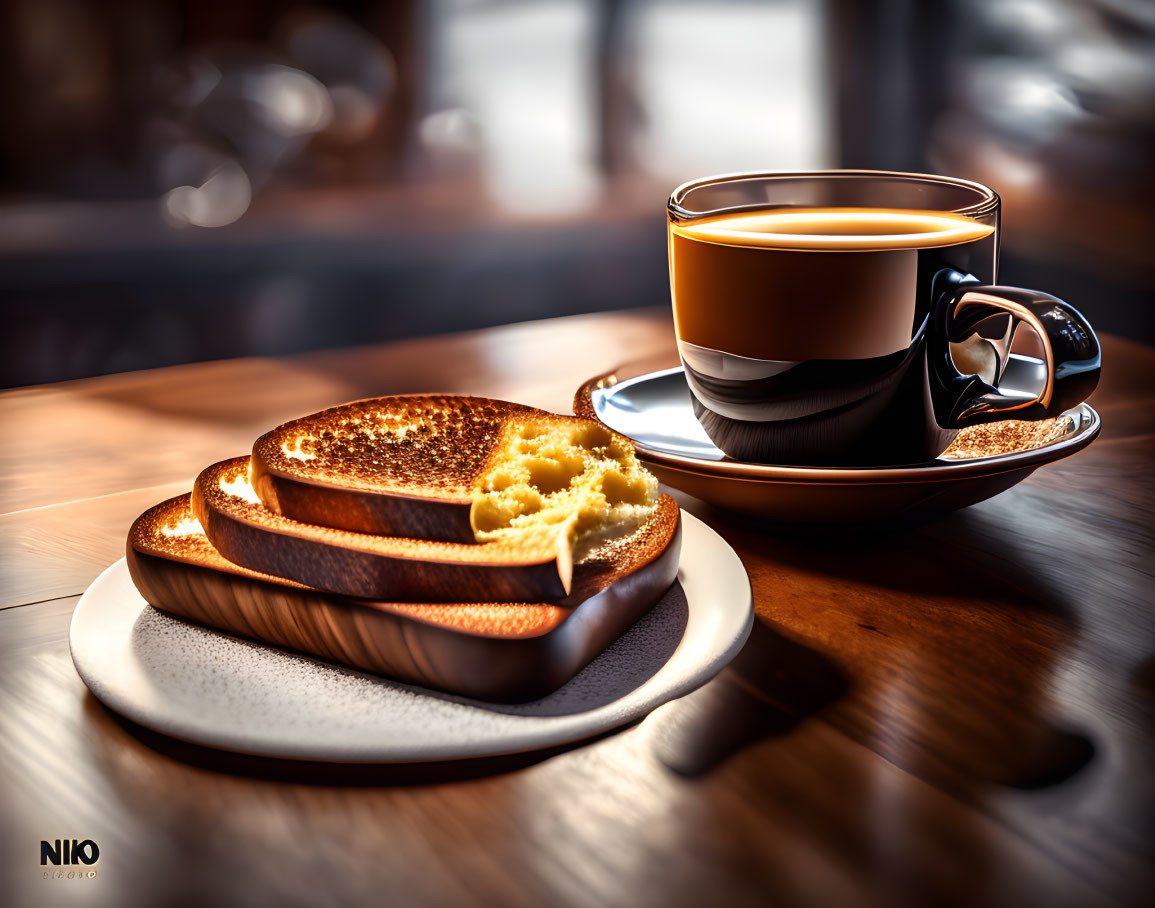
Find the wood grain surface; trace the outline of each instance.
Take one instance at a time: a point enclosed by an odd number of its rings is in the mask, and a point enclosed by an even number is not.
[[[1103,382],[1091,401],[1103,415],[1104,434],[1088,451],[1043,469],[1001,496],[917,529],[854,535],[831,531],[774,535],[682,496],[682,506],[711,523],[737,550],[752,577],[758,621],[747,647],[720,677],[628,729],[581,746],[515,758],[410,767],[320,767],[231,756],[164,739],[116,718],[88,694],[69,661],[66,629],[78,595],[99,571],[122,554],[127,528],[144,507],[185,490],[207,463],[246,452],[257,434],[295,415],[362,396],[425,391],[483,394],[565,412],[580,381],[617,363],[669,349],[673,336],[664,312],[587,316],[287,359],[220,362],[0,393],[0,466],[0,904],[9,905],[752,905],[1140,905],[1155,891],[1155,585],[1152,581],[1155,501],[1155,350],[1105,337]],[[38,841],[66,836],[95,839],[102,851],[94,880],[42,880]]]

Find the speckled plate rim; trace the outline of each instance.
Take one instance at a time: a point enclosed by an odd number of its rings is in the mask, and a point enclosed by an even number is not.
[[[639,456],[644,461],[683,472],[751,482],[823,485],[835,484],[862,485],[945,482],[966,478],[984,477],[1041,466],[1074,454],[1091,443],[1101,431],[1101,417],[1089,404],[1083,403],[1063,413],[1074,422],[1074,428],[1061,438],[1035,448],[991,456],[892,467],[840,468],[755,464],[746,462],[702,459],[655,449],[631,437]],[[603,422],[593,403],[592,393],[626,381],[636,382],[663,377],[683,371],[681,366],[645,371],[652,359],[625,364],[590,378],[579,387],[572,406],[577,415]]]
[[[413,741],[379,733],[361,740],[339,727],[305,741],[259,716],[241,732],[223,733],[219,724],[193,710],[173,711],[181,697],[166,698],[156,679],[145,672],[133,648],[133,627],[144,609],[151,608],[134,588],[123,558],[109,567],[88,587],[75,608],[68,636],[72,658],[79,676],[102,704],[144,727],[184,741],[223,750],[279,758],[352,763],[396,763],[451,760],[526,752],[577,742],[636,721],[663,704],[695,690],[720,672],[742,648],[753,626],[753,600],[749,578],[736,553],[713,529],[683,511],[683,545],[678,577],[687,602],[687,623],[680,643],[659,670],[624,696],[586,711],[556,715],[516,715],[500,712],[500,734],[464,734],[450,721],[436,727],[435,740]],[[451,701],[475,710],[486,706],[413,686],[352,672],[369,682],[396,686],[412,694]],[[303,659],[325,670],[349,674],[348,670],[269,648],[278,658]],[[249,647],[258,645],[221,634],[228,646]],[[192,633],[216,633],[172,619]]]

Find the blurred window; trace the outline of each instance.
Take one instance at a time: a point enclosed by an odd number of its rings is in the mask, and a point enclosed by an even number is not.
[[[433,4],[432,18],[429,115],[427,134],[455,122],[445,118],[445,111],[460,111],[461,116],[475,118],[483,175],[491,192],[506,207],[519,211],[561,211],[585,207],[598,184],[595,156],[594,111],[590,67],[594,5],[584,0],[546,0],[502,3],[440,0]]]
[[[588,206],[611,159],[615,166],[667,183],[719,171],[766,169],[814,169],[833,165],[833,153],[825,68],[824,5],[800,0],[718,0],[707,2],[556,0],[493,2],[438,0],[431,10],[429,92],[421,135],[426,144],[458,147],[475,140],[482,174],[489,189],[504,206],[519,211],[564,211]]]
[[[639,158],[654,175],[677,181],[711,173],[771,169],[817,169],[832,166],[833,158],[825,68],[823,4],[801,0],[770,2],[715,2],[675,3],[646,0],[638,4],[638,76],[646,117]]]

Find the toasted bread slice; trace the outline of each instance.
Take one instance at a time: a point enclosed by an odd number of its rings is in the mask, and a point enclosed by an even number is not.
[[[364,598],[432,602],[475,601],[558,601],[570,593],[573,564],[567,525],[548,526],[508,542],[465,544],[371,535],[306,524],[271,512],[259,501],[248,479],[249,457],[241,457],[209,466],[195,479],[191,507],[211,544],[228,560],[258,572],[286,578],[323,591]]]
[[[549,603],[496,602],[445,604],[368,601],[323,593],[298,583],[241,567],[224,558],[211,544],[192,511],[189,495],[182,495],[149,509],[135,521],[128,536],[127,559],[132,578],[144,598],[156,608],[224,631],[375,673],[481,699],[511,701],[541,697],[565,683],[659,600],[676,578],[680,546],[680,523],[677,505],[664,495],[650,520],[629,536],[599,547],[574,569],[570,607]]]
[[[535,526],[576,518],[570,535],[579,552],[635,528],[647,519],[657,496],[657,480],[638,463],[630,442],[593,420],[556,415],[504,401],[458,396],[418,395],[370,399],[343,405],[287,423],[261,436],[253,446],[250,480],[259,499],[271,512],[300,522],[370,534],[467,543],[490,541]]]

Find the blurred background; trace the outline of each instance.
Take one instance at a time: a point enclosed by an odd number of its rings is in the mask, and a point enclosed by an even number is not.
[[[668,304],[664,206],[670,189],[689,178],[733,170],[858,167],[936,172],[978,179],[1004,197],[1002,282],[1046,289],[1075,303],[1101,329],[1155,342],[1155,5],[1148,0],[874,0],[368,0],[303,4],[254,0],[5,0],[0,5],[0,301],[4,322],[0,385],[13,386],[205,359],[343,346],[573,313]]]

